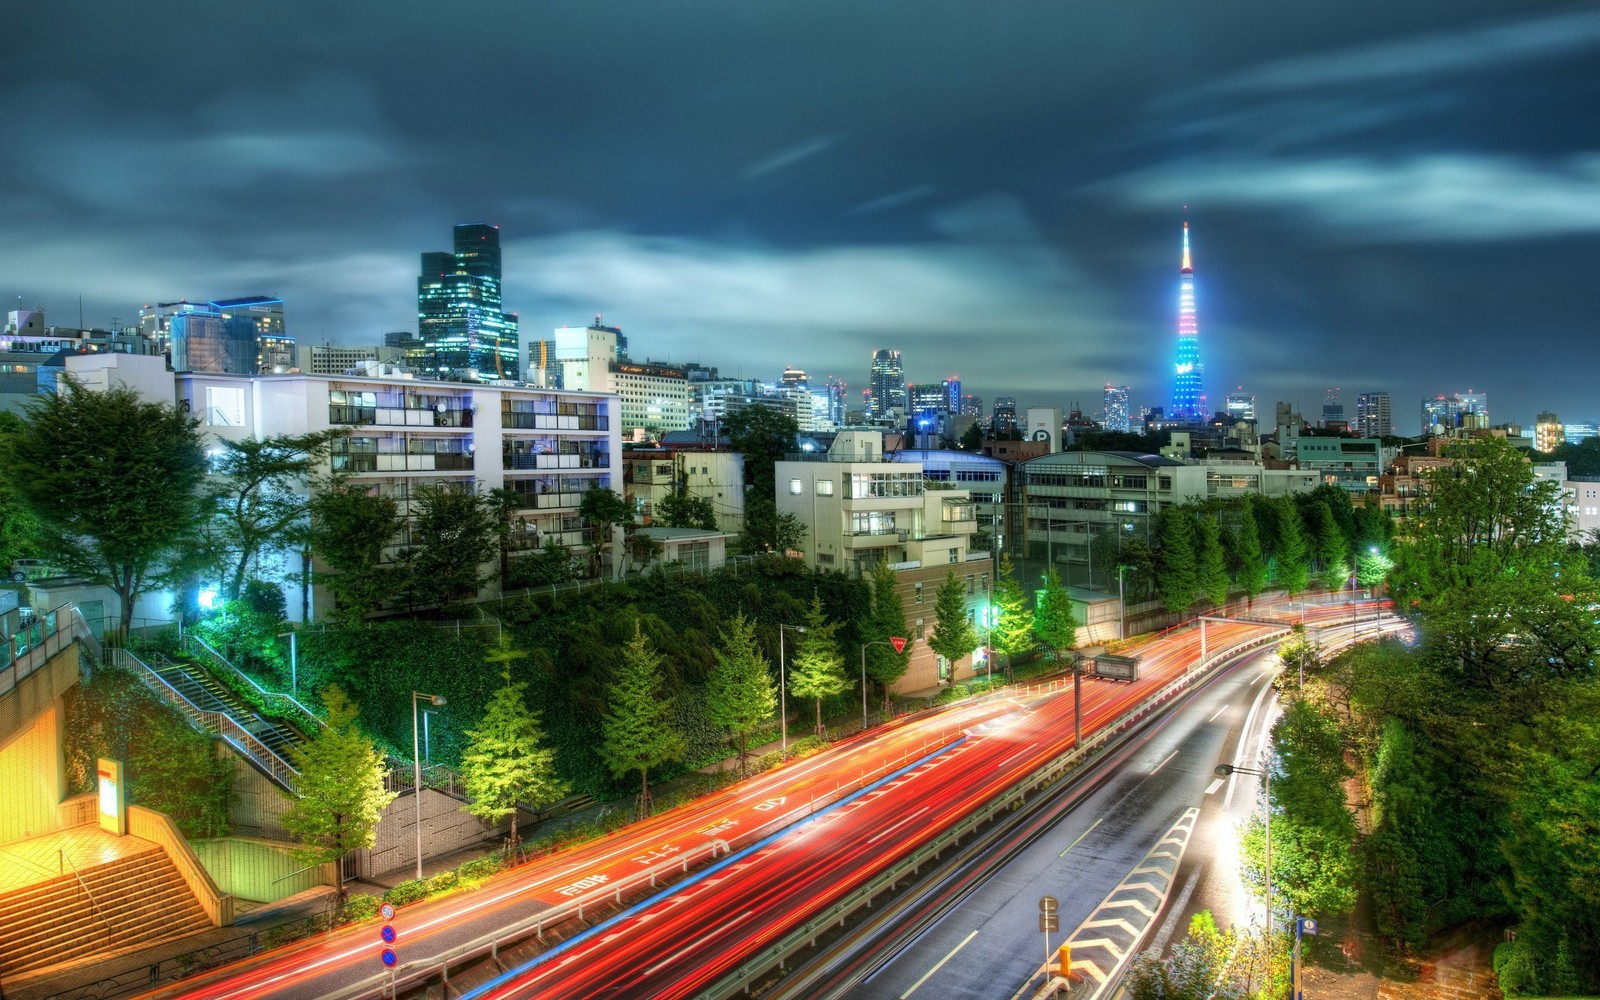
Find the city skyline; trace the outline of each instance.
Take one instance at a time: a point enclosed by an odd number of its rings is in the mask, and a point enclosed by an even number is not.
[[[1206,381],[1312,411],[1326,386],[1391,394],[1400,432],[1412,433],[1418,401],[1444,392],[1487,392],[1496,421],[1531,424],[1539,411],[1592,421],[1600,411],[1585,365],[1548,362],[1592,353],[1587,272],[1600,224],[1595,151],[1585,128],[1600,82],[1578,71],[1600,49],[1600,14],[1575,5],[1472,3],[1294,12],[1263,3],[1214,13],[1108,9],[987,13],[949,8],[909,21],[903,7],[634,10],[623,23],[573,5],[507,12],[463,11],[422,33],[405,10],[342,6],[313,40],[271,30],[282,14],[226,9],[193,19],[170,9],[36,8],[19,11],[15,27],[46,65],[74,65],[72,78],[0,70],[0,101],[25,144],[0,170],[0,205],[11,237],[0,250],[0,294],[65,326],[75,322],[132,324],[140,304],[227,289],[283,296],[289,331],[301,343],[365,344],[416,326],[416,261],[452,224],[501,224],[506,311],[520,314],[524,343],[600,311],[636,336],[636,354],[768,379],[790,363],[864,386],[873,349],[899,349],[911,381],[958,376],[973,394],[1066,408],[1115,383],[1149,406],[1165,401],[1171,379],[1172,234],[1187,211],[1203,250]],[[183,61],[152,60],[130,75],[116,54],[202,43],[220,33],[250,33],[259,54],[197,91]],[[412,68],[430,51],[470,36],[485,57],[457,70],[480,101],[463,106]],[[573,74],[567,64],[586,52],[607,71]]]

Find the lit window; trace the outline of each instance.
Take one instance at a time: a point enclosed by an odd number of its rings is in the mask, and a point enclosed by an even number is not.
[[[820,496],[832,496],[834,493],[834,482],[831,480],[819,480],[816,484],[816,494]]]
[[[789,491],[791,495],[801,495],[803,491],[803,487],[802,480],[798,478],[794,478],[790,480]]]
[[[915,603],[922,604],[924,600],[923,593],[923,583],[918,581],[915,585]]]

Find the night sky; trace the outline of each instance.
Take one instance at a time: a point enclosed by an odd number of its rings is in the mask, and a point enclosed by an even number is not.
[[[773,379],[786,363],[863,387],[872,349],[899,347],[912,382],[959,375],[969,392],[1098,411],[1104,382],[1130,383],[1134,402],[1165,404],[1174,339],[1180,230],[1187,204],[1193,235],[1202,354],[1212,409],[1239,383],[1265,407],[1286,398],[1313,418],[1327,386],[1341,385],[1350,414],[1359,391],[1390,390],[1400,431],[1415,433],[1419,398],[1441,391],[1487,391],[1492,420],[1528,423],[1544,408],[1572,422],[1600,416],[1600,10],[1591,5],[1443,0],[1321,3],[857,0],[785,2],[171,3],[9,3],[0,73],[0,294],[63,325],[91,324],[132,323],[142,303],[267,293],[285,297],[289,332],[305,343],[374,343],[388,330],[414,329],[419,252],[449,248],[453,223],[487,220],[502,227],[506,308],[520,313],[524,339],[601,314],[627,332],[635,356],[718,365],[724,374]]]

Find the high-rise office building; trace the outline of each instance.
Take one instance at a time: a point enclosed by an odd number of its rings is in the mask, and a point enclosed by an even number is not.
[[[1203,382],[1204,367],[1200,357],[1188,223],[1184,221],[1178,315],[1178,337],[1175,357],[1172,408],[1166,415],[1169,420],[1195,422],[1206,420],[1209,416]]]
[[[963,394],[959,411],[960,415],[973,417],[981,419],[983,411],[983,399],[973,394]]]
[[[803,370],[794,368],[787,365],[779,380],[779,387],[789,389],[809,389],[809,379],[807,373]]]
[[[1343,390],[1339,387],[1329,387],[1325,392],[1325,396],[1322,408],[1322,427],[1330,428],[1336,425],[1347,425],[1344,407],[1341,396]]]
[[[1565,442],[1564,428],[1557,415],[1550,412],[1541,412],[1536,416],[1535,431],[1535,449],[1541,452],[1550,453]]]
[[[828,420],[837,427],[843,427],[847,422],[847,415],[848,403],[847,386],[845,382],[833,376],[828,376],[824,384],[828,399]]]
[[[1391,399],[1388,392],[1369,392],[1358,395],[1356,418],[1358,433],[1365,438],[1382,438],[1393,434]]]
[[[556,357],[556,343],[554,338],[541,338],[530,341],[528,345],[528,381],[533,384],[548,388],[564,388],[562,368]]]
[[[948,413],[955,415],[961,413],[961,402],[962,398],[961,383],[959,378],[953,376],[942,381],[946,397],[945,407]]]
[[[900,352],[895,350],[881,349],[873,352],[869,382],[870,402],[870,415],[876,418],[888,417],[893,411],[905,412],[907,405],[907,394]]]
[[[948,394],[943,384],[938,383],[916,384],[908,386],[909,404],[912,413],[920,417],[948,413]]]
[[[1225,397],[1225,411],[1230,418],[1236,421],[1243,420],[1255,421],[1256,417],[1255,395],[1244,392],[1241,385]]]
[[[992,427],[992,434],[997,437],[1011,434],[1017,430],[1017,413],[1016,398],[1012,396],[997,396],[994,405]]]
[[[419,335],[425,346],[422,359],[425,375],[453,380],[477,379],[516,379],[520,374],[517,316],[503,311],[501,293],[501,252],[498,227],[481,223],[454,226],[454,252],[423,252],[418,283],[418,311]]]
[[[1130,432],[1129,387],[1125,385],[1118,386],[1107,383],[1104,388],[1103,399],[1102,426],[1109,431]]]
[[[1474,429],[1486,429],[1489,425],[1489,418],[1486,393],[1469,392],[1465,393],[1440,394],[1421,402],[1421,426],[1423,434],[1448,435],[1461,430]]]

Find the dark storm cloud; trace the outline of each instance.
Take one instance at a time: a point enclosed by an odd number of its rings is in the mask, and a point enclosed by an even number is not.
[[[72,322],[81,292],[91,323],[130,317],[147,300],[270,292],[285,296],[295,335],[352,344],[413,326],[417,253],[447,247],[453,222],[499,222],[506,245],[506,299],[531,337],[600,312],[626,327],[636,351],[770,378],[786,363],[862,381],[872,348],[901,347],[913,380],[959,374],[974,392],[1096,408],[1099,384],[1126,381],[1144,403],[1162,402],[1171,349],[1179,214],[1192,205],[1208,385],[1214,402],[1234,383],[1311,407],[1327,384],[1390,389],[1404,424],[1421,394],[1468,387],[1488,390],[1496,417],[1525,420],[1546,406],[1573,418],[1600,415],[1590,367],[1525,364],[1506,341],[1539,342],[1548,354],[1593,358],[1592,261],[1600,228],[1600,155],[1591,131],[1599,100],[1600,15],[1577,5],[1490,2],[1210,5],[909,2],[657,3],[208,5],[199,3],[26,5],[7,28],[32,54],[0,65],[0,112],[12,141],[0,172],[0,290]]]

